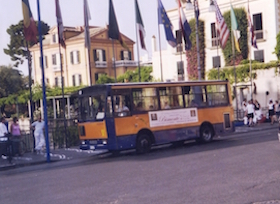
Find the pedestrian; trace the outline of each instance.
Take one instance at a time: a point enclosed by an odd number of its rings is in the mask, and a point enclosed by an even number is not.
[[[42,122],[41,116],[38,116],[38,120],[32,123],[31,127],[32,127],[36,130],[34,131],[35,145],[35,150],[37,153],[38,154],[42,154],[42,151],[45,144],[45,140],[43,131],[45,126],[45,122],[43,120]]]
[[[3,137],[7,135],[8,134],[8,130],[5,124],[6,121],[4,117],[2,117],[0,123],[0,137]]]
[[[254,100],[255,115],[254,120],[255,118],[256,123],[262,119],[261,106],[257,100]]]
[[[249,128],[251,126],[253,126],[254,110],[255,112],[254,106],[252,100],[249,100],[246,110],[247,110],[247,115],[249,122],[249,126],[248,124]]]
[[[275,107],[275,108],[276,121],[279,121],[280,115],[280,103],[279,105],[278,100],[276,100],[274,105]]]
[[[13,118],[13,122],[10,127],[10,133],[11,133],[13,137],[12,139],[13,143],[14,153],[20,155],[18,156],[22,156],[21,153],[21,149],[19,148],[21,148],[20,144],[21,138],[21,134],[20,127],[18,123],[18,119],[19,118],[15,117]]]
[[[247,109],[247,99],[245,98],[242,103],[242,107],[244,116],[244,125],[247,125],[248,124]]]
[[[271,121],[271,125],[275,124],[274,123],[275,111],[275,107],[273,103],[273,100],[271,99],[269,100],[268,109],[269,113],[269,117]]]

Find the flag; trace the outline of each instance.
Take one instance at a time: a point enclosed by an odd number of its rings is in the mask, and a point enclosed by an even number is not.
[[[216,10],[215,12],[216,12],[217,29],[219,37],[220,37],[221,48],[224,49],[227,41],[229,37],[229,29],[228,29],[225,21],[217,4],[216,0],[213,0]]]
[[[59,42],[61,45],[61,46],[65,48],[66,47],[65,42],[64,36],[63,34],[64,28],[62,18],[59,2],[59,0],[55,0],[56,8],[57,25],[58,29],[58,34]]]
[[[161,1],[162,0],[158,0],[158,24],[163,24],[165,29],[166,40],[167,40],[169,44],[173,47],[176,47],[177,44],[172,31],[173,27],[168,17]]]
[[[137,31],[139,35],[141,45],[142,49],[146,50],[145,41],[144,42],[145,34],[144,25],[142,19],[140,12],[140,11],[137,0],[135,0],[135,4],[136,16],[136,21]]]
[[[90,41],[89,26],[89,20],[91,20],[90,10],[89,9],[87,0],[84,0],[84,25],[85,29],[84,27],[85,42],[85,46],[86,48],[90,48]]]
[[[238,41],[240,37],[240,31],[238,29],[238,25],[234,11],[232,5],[231,6],[231,26],[234,38],[235,44],[235,48],[236,46],[237,51],[241,52],[240,49],[239,43]]]
[[[200,13],[198,5],[198,0],[195,0],[194,3],[195,7],[195,11],[196,19],[198,20]]]
[[[192,44],[189,38],[189,37],[191,33],[191,29],[189,24],[185,16],[183,9],[181,5],[181,0],[178,0],[178,4],[179,18],[179,26],[181,30],[185,43],[185,50],[190,50],[192,46]]]
[[[125,43],[122,38],[121,33],[119,31],[118,25],[115,13],[114,8],[112,1],[113,0],[109,0],[109,28],[108,32],[109,38],[113,39],[118,40],[121,45],[125,48],[128,49],[127,45]]]
[[[252,23],[250,14],[249,5],[248,6],[248,25],[250,29],[251,37],[251,46],[252,46],[257,49],[258,49],[257,44],[256,37],[254,33],[254,27]]]
[[[36,24],[33,18],[32,13],[30,9],[29,2],[29,0],[22,0],[22,9],[23,13],[24,29],[24,34],[25,38],[27,41],[31,41],[35,43],[37,42],[37,37],[36,37],[38,32],[37,29]]]

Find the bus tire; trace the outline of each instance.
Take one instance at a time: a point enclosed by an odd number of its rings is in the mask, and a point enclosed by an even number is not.
[[[149,135],[144,133],[145,134],[141,134],[137,137],[136,142],[136,152],[139,154],[144,154],[149,152],[151,148],[151,139]]]
[[[204,124],[200,129],[200,136],[198,140],[197,141],[202,143],[206,143],[211,142],[214,136],[214,132],[212,126],[209,124]]]

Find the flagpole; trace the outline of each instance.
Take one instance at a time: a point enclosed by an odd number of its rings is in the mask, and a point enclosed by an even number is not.
[[[217,58],[219,55],[219,46],[218,33],[218,29],[217,28],[218,24],[216,19],[216,26],[215,24],[216,32],[216,39],[217,53]],[[219,70],[220,66],[217,65],[218,75],[218,81],[220,78],[220,68]]]
[[[115,83],[117,83],[116,69],[115,60],[114,46],[114,40],[112,39],[111,38],[112,42],[113,56],[113,61],[114,73]]]
[[[198,72],[198,80],[201,80],[201,72],[200,61],[200,57],[199,42],[199,36],[198,32],[199,20],[197,15],[196,17],[196,6],[194,6],[194,10],[196,22],[196,36],[197,52],[197,64],[198,68],[197,66]],[[197,0],[194,0],[194,4],[195,4]]]
[[[160,30],[159,24],[158,23],[158,28],[159,42],[160,57],[160,64],[161,78],[161,82],[163,82],[163,75],[162,64],[162,60],[161,45]]]
[[[48,124],[47,107],[46,94],[45,79],[43,57],[44,56],[43,53],[42,36],[41,20],[40,13],[40,0],[37,0],[38,21],[39,38],[40,46],[41,59],[42,77],[42,83],[43,101],[44,118],[45,124],[45,132],[46,148],[47,158],[47,162],[50,162],[50,152],[49,141],[48,128]]]
[[[251,91],[251,99],[253,99],[253,88],[252,84],[253,86],[252,81],[252,69],[251,54],[251,47],[250,38],[251,40],[250,33],[250,28],[248,25],[248,31],[249,35],[247,36],[249,36],[248,40],[249,44],[249,56],[250,70],[250,77]],[[248,1],[248,10],[249,8],[249,0]],[[250,15],[250,13],[247,14]]]
[[[136,38],[137,50],[138,64],[138,72],[139,82],[141,82],[141,78],[140,65],[139,49],[139,43],[138,38],[139,38],[137,26],[137,22],[135,22],[136,34]]]
[[[233,35],[233,31],[231,28],[231,35],[232,45],[233,61],[234,70],[235,84],[235,89],[234,89],[236,100],[236,109],[237,121],[239,117],[238,110],[238,104],[237,89],[237,84],[236,73],[235,58],[235,53],[234,40]]]
[[[68,147],[67,142],[67,131],[66,124],[65,109],[65,102],[64,87],[64,82],[63,71],[62,58],[61,49],[61,45],[59,42],[59,47],[60,63],[60,69],[61,79],[62,95],[62,99],[63,113],[64,129],[64,133],[65,143],[66,147]],[[59,26],[59,24],[56,25]]]
[[[32,124],[34,120],[33,113],[32,91],[32,77],[31,79],[32,72],[31,63],[31,59],[28,43],[29,42],[25,41],[26,43],[27,54],[28,60],[28,67],[29,77],[28,75],[29,81],[29,85],[30,101],[30,124]],[[33,143],[33,147],[35,151],[35,141],[33,133],[35,131],[31,130],[30,132],[32,135],[33,140],[34,138]]]

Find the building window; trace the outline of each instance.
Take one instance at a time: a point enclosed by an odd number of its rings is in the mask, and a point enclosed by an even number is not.
[[[182,38],[182,34],[181,30],[176,30],[176,40],[177,44],[176,48],[176,52],[182,52],[183,51]]]
[[[253,15],[253,22],[254,28],[256,39],[263,39],[263,31],[262,18],[262,14],[260,13],[258,14]]]
[[[105,50],[101,49],[97,49],[93,50],[94,57],[94,61],[96,62],[99,61],[97,62],[102,62],[106,61],[106,54]]]
[[[157,110],[159,109],[158,102],[157,92],[156,88],[134,88],[136,89],[132,89],[133,103],[134,112],[135,111],[144,111]]]
[[[183,101],[182,88],[180,87],[160,87],[159,89],[159,93],[160,99],[161,109],[172,109],[181,108],[185,105],[183,105]]]
[[[213,68],[216,68],[221,67],[221,61],[220,56],[216,56],[212,57],[213,64]]]
[[[254,51],[254,58],[255,60],[260,62],[264,62],[264,51],[262,50],[256,50],[258,51]]]
[[[120,56],[121,60],[132,60],[131,52],[129,51],[121,51],[121,58]]]
[[[101,75],[106,75],[106,73],[95,73],[95,82],[99,79]]]
[[[72,76],[72,82],[73,86],[80,86],[82,83],[82,78],[81,74],[76,74]]]
[[[79,64],[80,62],[80,51],[72,51],[71,53],[70,51],[71,64]]]
[[[52,57],[52,65],[60,65],[61,61],[60,63],[60,57],[58,52],[57,54],[53,54]]]
[[[48,68],[48,60],[47,56],[44,56],[44,62],[43,62],[44,64],[44,68]],[[41,57],[39,57],[39,62],[40,68],[42,68],[41,65]]]
[[[184,80],[184,62],[182,61],[178,61],[177,64],[177,69],[178,77],[178,81],[180,81]]]
[[[216,25],[215,23],[211,23],[211,37],[212,47],[215,47],[219,45],[219,41],[218,34],[216,31],[217,31],[216,29]]]
[[[57,36],[58,35],[54,34],[52,36],[52,41],[53,43],[57,43]]]
[[[55,77],[55,87],[61,87],[62,86],[62,82],[61,77]],[[64,76],[63,79],[64,81]]]

